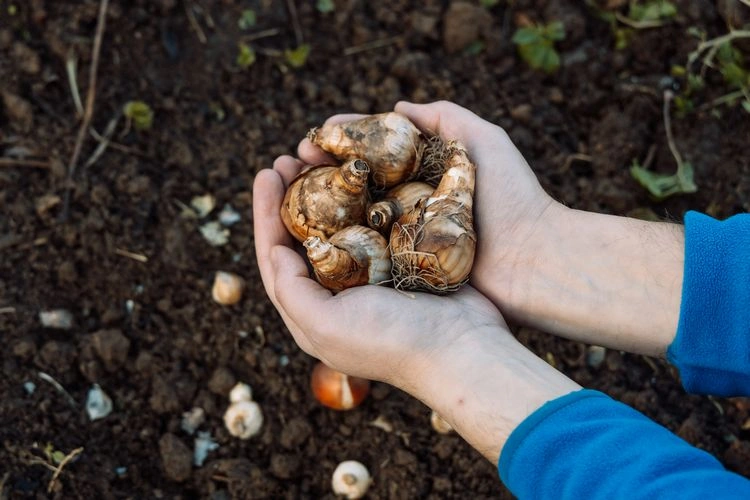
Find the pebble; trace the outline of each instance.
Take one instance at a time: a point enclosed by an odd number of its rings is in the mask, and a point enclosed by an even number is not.
[[[13,46],[11,54],[16,63],[17,66],[21,71],[30,75],[37,75],[41,70],[41,64],[39,55],[32,49],[23,43],[21,42],[15,42]]]
[[[193,453],[178,437],[171,433],[167,433],[162,436],[159,441],[159,449],[163,467],[167,478],[173,481],[181,482],[186,480],[191,476],[193,459]]]
[[[101,330],[92,334],[93,345],[97,354],[101,359],[107,371],[114,372],[124,364],[126,360],[130,346],[130,340],[119,330],[113,329],[111,330]]]
[[[56,329],[67,330],[71,329],[73,325],[73,315],[67,309],[56,309],[54,310],[40,311],[39,316],[39,320],[43,327]]]
[[[224,397],[228,395],[232,388],[236,383],[236,378],[232,372],[227,368],[222,366],[215,369],[208,382],[208,389],[215,394]]]
[[[443,44],[446,51],[451,54],[461,51],[477,40],[483,32],[489,28],[492,23],[492,17],[487,10],[479,6],[463,1],[455,1],[450,4],[443,17]]]
[[[31,104],[23,98],[17,95],[7,91],[2,91],[2,98],[5,115],[11,121],[13,126],[23,132],[27,133],[31,131],[33,124],[33,113]]]
[[[113,407],[111,398],[104,392],[98,384],[94,384],[92,388],[88,391],[86,403],[86,409],[88,416],[91,421],[97,420],[105,417],[111,413]]]

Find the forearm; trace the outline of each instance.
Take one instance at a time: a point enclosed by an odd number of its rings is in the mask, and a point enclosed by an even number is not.
[[[496,282],[513,284],[507,290],[493,289],[490,283],[479,285],[480,290],[489,294],[500,308],[519,322],[556,334],[580,341],[648,355],[663,355],[674,337],[679,315],[683,268],[684,238],[683,226],[579,211],[552,204],[524,248],[534,249],[498,271],[507,275]]]
[[[515,340],[507,331],[489,327],[484,330],[468,332],[441,354],[426,357],[415,362],[419,374],[409,378],[417,385],[402,388],[419,396],[426,404],[443,416],[466,441],[495,464],[502,449],[511,433],[530,415],[547,402],[581,388],[580,386],[536,356]]]

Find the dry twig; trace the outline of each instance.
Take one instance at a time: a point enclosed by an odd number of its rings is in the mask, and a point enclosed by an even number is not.
[[[296,4],[295,6],[294,0],[287,0],[287,5],[295,35],[296,42],[298,47],[304,44],[304,39],[301,27],[297,13]]]
[[[96,85],[98,68],[102,42],[106,21],[109,0],[101,0],[92,52],[92,60],[89,75],[89,86],[87,92],[86,104],[81,125],[78,134],[71,159],[68,168],[68,180],[65,191],[62,219],[66,221],[68,217],[72,185],[82,147],[84,141],[93,115],[96,92]]]
[[[51,168],[51,163],[48,161],[37,160],[33,160],[10,158],[0,158],[0,167],[25,167],[34,168],[47,169]]]
[[[118,255],[132,259],[142,263],[148,263],[148,257],[144,255],[132,252],[119,248],[115,248],[114,253]]]
[[[396,36],[375,40],[362,44],[346,48],[343,52],[344,56],[348,56],[367,51],[379,49],[400,42],[403,38],[402,36],[398,35]]]
[[[185,2],[184,6],[188,20],[191,26],[194,30],[199,40],[203,44],[207,44],[207,38],[205,34],[197,20],[193,11],[193,6],[192,2]]]
[[[39,378],[46,381],[52,385],[59,392],[65,397],[68,402],[73,408],[77,407],[76,403],[74,399],[60,383],[56,381],[53,377],[48,374],[44,372],[38,372]]]

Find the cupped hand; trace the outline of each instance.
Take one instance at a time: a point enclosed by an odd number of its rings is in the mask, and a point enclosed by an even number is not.
[[[280,217],[280,210],[286,188],[303,165],[301,161],[285,155],[277,159],[272,169],[263,170],[256,177],[253,194],[256,253],[264,286],[297,343],[303,350],[337,370],[353,375],[388,382],[410,392],[418,392],[412,381],[421,378],[430,368],[435,356],[443,353],[466,334],[490,329],[508,332],[500,314],[490,301],[469,286],[453,295],[443,297],[420,293],[409,294],[378,286],[355,287],[334,295],[311,278],[304,258],[295,251],[297,244],[288,233]]]
[[[533,244],[529,244],[535,231],[542,230],[540,222],[555,216],[562,207],[544,191],[530,167],[503,129],[479,117],[470,111],[450,102],[441,101],[429,104],[398,103],[394,110],[405,115],[420,129],[428,135],[440,135],[445,141],[458,140],[467,148],[470,158],[477,167],[474,209],[478,245],[471,280],[472,285],[488,297],[506,314],[515,315],[519,296],[526,293],[527,284],[522,281],[520,270],[525,270],[533,266],[538,253]],[[299,144],[298,155],[305,163],[316,164],[332,160],[323,151],[306,139]],[[332,122],[343,122],[355,119],[363,115],[337,115],[328,120]]]

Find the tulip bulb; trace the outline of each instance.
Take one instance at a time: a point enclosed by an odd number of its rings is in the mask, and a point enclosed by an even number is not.
[[[428,198],[417,203],[414,209],[402,216],[393,226],[390,239],[393,268],[394,286],[399,289],[428,291],[440,293],[456,290],[468,279],[473,263],[476,244],[476,234],[473,228],[473,197],[476,167],[471,163],[464,148],[454,143],[446,163],[447,169],[434,193]]]
[[[368,201],[367,178],[370,171],[367,163],[360,159],[353,159],[340,166],[319,166],[306,168],[294,179],[287,190],[282,204],[281,213],[282,220],[289,231],[298,241],[303,242],[311,236],[317,236],[323,239],[327,239],[340,230],[351,225],[364,223]]]
[[[388,234],[393,224],[403,213],[412,209],[419,200],[429,197],[433,192],[434,188],[427,183],[419,182],[409,182],[395,187],[386,194],[384,199],[370,205],[367,212],[368,225],[372,228],[384,234]]]
[[[368,284],[376,284],[391,280],[391,261],[387,242],[383,236],[371,229],[363,226],[355,225],[346,228],[336,233],[327,241],[315,236],[308,238],[304,242],[308,257],[313,267],[317,280],[325,287],[335,292],[341,291],[347,288]]]
[[[212,288],[212,297],[214,301],[222,305],[232,305],[237,303],[241,300],[244,288],[244,280],[236,274],[222,271],[218,271],[215,276],[214,282]]]
[[[318,362],[314,368],[311,377],[311,388],[316,399],[325,406],[337,410],[347,410],[352,409],[359,405],[369,393],[370,381],[359,377],[352,377],[329,367],[322,362]]]
[[[372,182],[378,188],[388,188],[401,183],[415,176],[420,164],[424,143],[421,133],[411,121],[403,115],[393,112],[370,116],[345,123],[324,125],[310,130],[307,136],[310,141],[340,159],[362,158],[367,162],[372,170]]]

